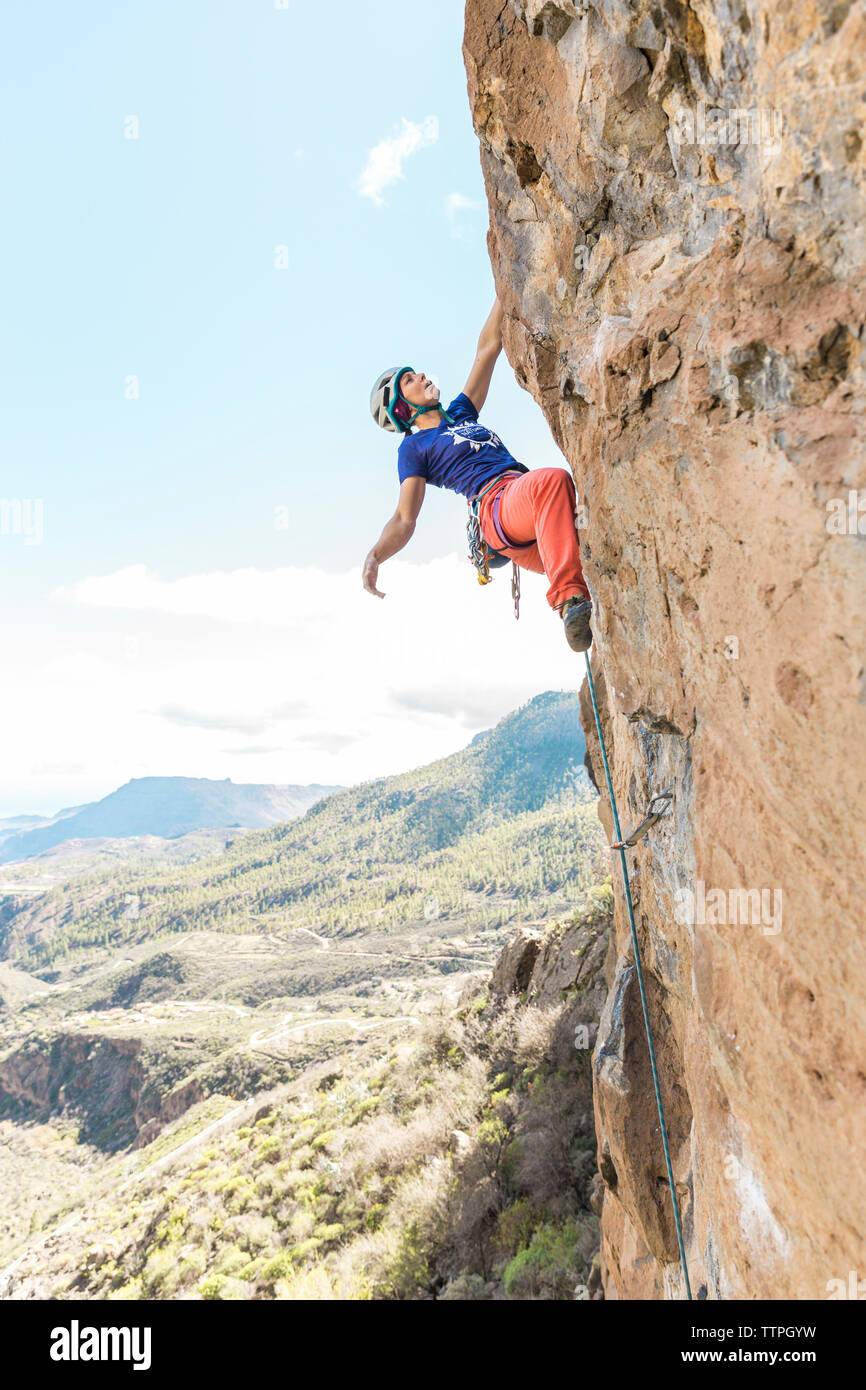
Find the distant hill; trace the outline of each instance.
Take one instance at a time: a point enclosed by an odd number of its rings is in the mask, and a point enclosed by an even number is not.
[[[48,824],[61,816],[64,812],[59,812],[57,816],[25,815],[4,818],[0,818],[0,840],[16,832],[30,830],[38,826]]]
[[[318,801],[341,788],[316,784],[307,786],[291,785],[243,784],[199,778],[172,777],[135,778],[97,802],[59,812],[54,819],[34,818],[39,822],[29,829],[22,825],[29,817],[10,818],[0,824],[0,864],[31,858],[66,841],[145,836],[174,838],[197,830],[220,827],[259,828],[297,818]]]
[[[592,790],[582,764],[585,750],[576,692],[549,692],[539,695],[457,753],[412,771],[333,793],[297,819],[243,836],[217,857],[183,865],[154,864],[141,869],[119,864],[111,873],[54,888],[39,897],[0,905],[0,955],[27,969],[44,967],[71,950],[147,940],[168,933],[197,931],[250,932],[300,928],[329,937],[405,931],[433,914],[443,922],[461,920],[474,930],[491,930],[568,911],[607,863]]]

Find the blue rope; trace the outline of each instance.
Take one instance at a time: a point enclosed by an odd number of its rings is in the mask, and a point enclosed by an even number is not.
[[[688,1300],[692,1299],[678,1203],[675,1187],[655,1053],[644,985],[641,958],[636,929],[625,848],[620,846],[619,852],[640,996],[656,1100],[680,1257]],[[597,703],[588,651],[585,656],[588,683],[610,801],[617,841],[623,841]]]

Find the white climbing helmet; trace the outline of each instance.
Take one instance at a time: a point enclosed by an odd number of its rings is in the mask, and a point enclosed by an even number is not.
[[[408,434],[418,417],[432,411],[438,411],[448,423],[453,424],[452,417],[439,401],[426,405],[415,405],[402,396],[399,387],[400,380],[405,373],[413,371],[408,365],[398,368],[388,369],[378,377],[371,392],[370,403],[371,412],[376,423],[386,430]]]
[[[409,430],[413,407],[399,395],[399,381],[401,376],[413,368],[405,366],[398,368],[389,368],[376,379],[370,397],[370,408],[374,420],[381,428],[393,432],[405,432]]]

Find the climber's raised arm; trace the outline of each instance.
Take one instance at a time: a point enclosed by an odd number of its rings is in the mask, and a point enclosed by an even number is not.
[[[487,396],[494,367],[502,346],[501,333],[503,312],[497,297],[479,338],[475,358],[463,391],[472,402],[476,410],[480,413]]]
[[[424,477],[409,477],[401,483],[397,509],[386,524],[377,542],[367,555],[362,572],[362,582],[366,591],[378,597],[385,597],[377,587],[379,565],[405,547],[414,532],[416,522],[424,499],[426,485]]]

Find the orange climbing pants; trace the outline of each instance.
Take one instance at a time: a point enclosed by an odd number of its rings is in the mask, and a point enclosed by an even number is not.
[[[503,478],[501,485],[492,488],[482,499],[479,510],[482,534],[489,546],[503,552],[519,566],[547,576],[550,582],[546,598],[552,608],[558,608],[567,598],[577,595],[588,598],[589,594],[583,577],[576,521],[576,492],[571,474],[564,468],[547,467]],[[522,548],[505,547],[494,525],[494,502],[499,497],[498,521],[503,537]]]

